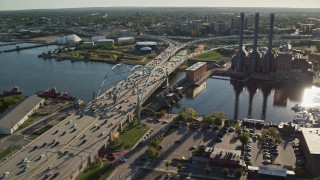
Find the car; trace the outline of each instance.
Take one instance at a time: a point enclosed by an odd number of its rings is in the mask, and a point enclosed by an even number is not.
[[[270,154],[273,156],[278,156],[280,154],[277,152],[271,152]]]
[[[83,134],[82,139],[86,137],[87,135],[88,134]]]
[[[51,175],[50,171],[48,174],[46,174],[44,178],[46,178],[46,179],[50,177]]]
[[[82,114],[78,117],[81,118],[83,117],[83,114]]]
[[[41,155],[37,158],[40,160],[45,156],[43,155]]]
[[[198,148],[195,146],[193,146],[188,149],[190,150],[194,150]]]
[[[235,148],[235,150],[242,150],[242,145],[237,145]]]
[[[228,130],[228,132],[234,132],[235,130],[235,128],[234,127],[230,127]]]
[[[170,174],[166,174],[166,177],[169,178],[170,176]]]
[[[56,146],[60,144],[60,142],[59,141],[55,141],[57,142],[53,145]]]
[[[44,142],[42,146],[43,147],[44,147],[49,143],[45,142]]]
[[[57,172],[56,172],[53,176],[52,178],[55,178],[61,173]]]
[[[263,161],[263,163],[268,164],[272,163],[271,162],[271,161],[267,159]]]
[[[101,132],[101,136],[103,136],[105,133],[106,132]]]
[[[82,143],[86,143],[87,141],[87,139],[83,139]]]
[[[183,172],[187,169],[185,167],[181,167],[180,170],[179,168],[177,172]]]
[[[127,162],[129,160],[127,158],[123,157],[122,157],[118,160],[121,162]]]
[[[63,152],[65,153],[63,154],[67,154],[71,153],[67,150]]]
[[[8,172],[4,172],[3,177],[7,177],[10,173],[7,171]]]
[[[235,178],[235,174],[228,174],[228,177],[231,178]]]
[[[66,134],[66,132],[65,130],[62,134],[62,136]]]
[[[26,165],[23,169],[24,172],[28,170],[30,166],[28,165]]]
[[[24,163],[27,161],[27,158],[24,158],[24,160],[23,158],[21,162]]]
[[[56,130],[54,134],[57,134],[59,131],[60,130]]]
[[[159,145],[159,150],[163,149],[164,146],[163,145]]]
[[[34,150],[36,150],[38,147],[36,144],[33,149]]]
[[[251,154],[249,152],[245,152],[244,155],[247,156],[251,157]]]
[[[222,139],[221,138],[217,138],[216,137],[215,142],[222,142]]]
[[[181,143],[181,141],[179,140],[177,140],[173,143]]]
[[[77,125],[78,124],[73,124],[72,128],[75,128]]]
[[[78,129],[74,128],[73,129],[71,132],[72,133],[76,131]]]
[[[52,165],[48,166],[47,170],[51,170],[52,169]]]

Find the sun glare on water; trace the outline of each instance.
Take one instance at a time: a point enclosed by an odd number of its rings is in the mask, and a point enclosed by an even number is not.
[[[303,101],[302,99],[301,105],[305,107],[320,107],[320,88],[313,86],[310,88],[305,89],[303,96]]]

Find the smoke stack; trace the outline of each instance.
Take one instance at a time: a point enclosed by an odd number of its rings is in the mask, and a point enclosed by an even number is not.
[[[266,65],[267,63],[266,71],[268,74],[271,70],[272,61],[271,63],[272,47],[273,34],[274,22],[274,13],[271,13],[270,16],[270,23],[269,36],[268,49],[267,56],[268,54],[267,58],[267,62]]]
[[[237,67],[237,71],[240,72],[241,72],[243,67],[242,68],[243,64],[243,60],[241,55],[243,46],[243,39],[244,23],[244,14],[245,13],[241,12],[240,17],[240,21],[239,36],[239,50],[238,54]]]
[[[252,72],[256,72],[256,67],[258,59],[257,54],[257,44],[258,40],[259,24],[259,13],[255,13],[255,25],[254,38],[254,42],[252,54],[253,55],[252,57],[252,61],[251,66],[252,64],[251,70]]]

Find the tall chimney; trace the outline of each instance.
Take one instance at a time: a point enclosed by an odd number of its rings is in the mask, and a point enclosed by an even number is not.
[[[244,14],[245,13],[241,12],[240,17],[240,21],[239,36],[239,49],[238,53],[237,66],[237,71],[240,72],[242,71],[243,67],[243,61],[242,57],[241,53],[242,54],[243,43],[243,39],[244,23]]]
[[[252,53],[251,68],[251,72],[256,72],[256,68],[258,60],[257,53],[257,44],[258,40],[259,24],[259,13],[255,13],[255,23],[254,40],[253,49]]]
[[[267,58],[266,67],[266,71],[268,74],[271,70],[272,62],[271,63],[272,49],[272,44],[273,36],[274,20],[274,13],[271,13],[270,16],[270,22],[269,37],[268,47]]]

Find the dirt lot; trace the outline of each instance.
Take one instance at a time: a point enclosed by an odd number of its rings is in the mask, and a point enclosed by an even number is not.
[[[47,41],[61,37],[62,36],[57,35],[53,35],[51,36],[47,36],[34,38],[30,39],[30,40],[42,42],[47,42]]]

